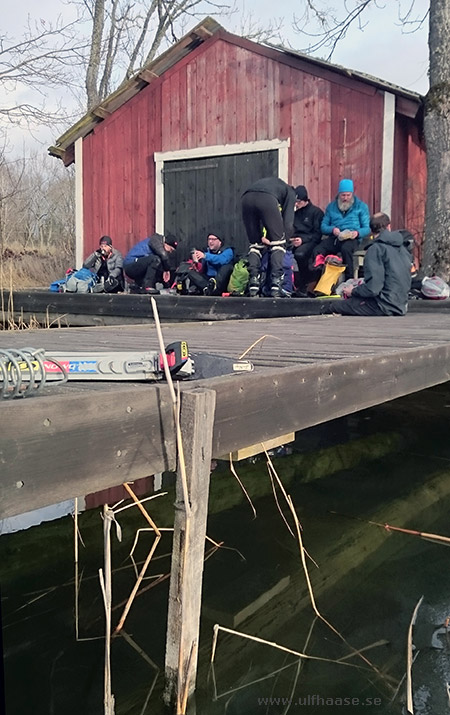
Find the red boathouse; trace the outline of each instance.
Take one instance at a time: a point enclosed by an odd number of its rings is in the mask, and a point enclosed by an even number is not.
[[[66,165],[76,163],[77,209],[77,264],[97,245],[99,235],[108,234],[124,254],[133,243],[155,232],[171,231],[183,239],[183,255],[193,246],[203,246],[207,231],[213,230],[233,242],[238,251],[245,250],[246,242],[240,214],[240,195],[250,182],[262,176],[277,175],[294,185],[306,184],[311,200],[323,208],[334,197],[340,177],[353,178],[357,195],[368,204],[371,211],[383,210],[391,214],[393,227],[408,227],[420,241],[423,230],[426,182],[425,154],[422,139],[422,97],[378,79],[289,50],[255,43],[230,33],[209,17],[158,58],[149,64],[59,138],[50,153],[61,158]]]

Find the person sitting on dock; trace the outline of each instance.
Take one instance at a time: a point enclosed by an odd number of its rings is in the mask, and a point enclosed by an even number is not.
[[[373,236],[373,240],[367,250],[364,260],[364,281],[359,285],[344,288],[343,299],[324,302],[321,313],[338,313],[342,315],[375,316],[397,316],[406,314],[408,305],[408,295],[411,284],[411,274],[412,256],[405,239],[405,235],[400,231],[390,231],[390,217],[384,213],[376,213],[370,219],[370,226]]]
[[[317,269],[322,267],[327,255],[341,255],[346,268],[345,273],[345,280],[353,278],[353,254],[360,244],[360,240],[370,236],[370,216],[368,206],[355,195],[353,181],[349,179],[342,179],[339,184],[336,199],[327,205],[321,225],[321,231],[326,236],[315,249],[312,256],[312,266]]]
[[[184,276],[177,271],[178,277],[182,280],[188,276],[191,285],[204,295],[216,296],[221,294],[226,291],[229,279],[233,269],[234,253],[234,249],[224,245],[224,240],[215,233],[209,233],[207,237],[207,247],[202,250],[194,249],[191,253],[194,263],[200,270],[191,269]]]
[[[102,292],[111,293],[124,292],[123,255],[113,247],[112,240],[109,236],[105,235],[100,238],[99,243],[99,248],[89,255],[83,263],[83,268],[88,268],[91,272],[96,274],[98,281],[93,288],[93,292]]]
[[[296,198],[295,189],[278,177],[267,177],[254,182],[244,193],[242,197],[242,216],[250,246],[248,257],[249,279],[249,293],[250,297],[258,296],[260,291],[260,270],[262,255],[267,249],[270,253],[271,289],[271,297],[280,297],[283,278],[283,261],[286,251],[286,241],[293,234],[294,210]],[[263,237],[263,227],[266,227],[267,235]]]
[[[303,184],[295,188],[296,196],[293,234],[290,240],[290,249],[296,262],[298,270],[294,272],[295,295],[302,297],[306,297],[307,285],[312,278],[312,274],[309,269],[308,265],[312,252],[319,243],[322,235],[321,228],[321,223],[325,213],[318,207],[313,204],[309,198],[307,190]]]
[[[160,292],[156,288],[156,282],[160,281],[167,285],[170,284],[171,274],[171,265],[170,254],[175,251],[178,244],[177,238],[169,233],[165,236],[155,233],[151,237],[143,239],[131,248],[124,259],[124,268],[126,276],[135,281],[135,286],[131,288],[131,292],[141,292],[149,294],[157,294]]]

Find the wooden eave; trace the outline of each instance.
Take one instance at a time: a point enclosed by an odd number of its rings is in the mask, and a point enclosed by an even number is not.
[[[138,93],[152,81],[160,76],[212,35],[223,29],[221,25],[208,16],[190,32],[174,45],[156,59],[138,71],[132,78],[125,82],[94,109],[87,113],[73,126],[57,139],[57,144],[48,148],[50,155],[62,159],[66,166],[73,162],[74,158],[73,145],[78,138],[87,136],[97,125]]]
[[[225,41],[296,68],[341,84],[358,81],[360,89],[369,95],[378,90],[390,92],[396,96],[396,109],[398,113],[414,119],[422,106],[422,99],[420,95],[378,78],[315,58],[300,52],[269,43],[259,44],[228,32],[211,17],[207,17],[177,43],[152,62],[142,68],[129,80],[125,82],[99,105],[89,112],[58,139],[56,145],[48,148],[50,155],[62,159],[66,167],[74,161],[74,144],[76,140],[87,135],[101,122],[152,82],[159,78],[168,70],[212,36],[219,37]]]

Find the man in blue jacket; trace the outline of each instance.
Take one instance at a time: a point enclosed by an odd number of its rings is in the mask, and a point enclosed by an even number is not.
[[[374,316],[394,316],[403,315],[407,312],[408,296],[411,284],[411,277],[412,255],[408,247],[408,240],[409,232],[390,231],[390,219],[388,215],[383,213],[377,213],[370,218],[370,225],[374,238],[370,244],[364,259],[364,281],[360,285],[344,288],[344,299],[324,302],[322,313],[339,313],[343,315]]]
[[[182,272],[177,269],[177,274],[182,281],[188,276],[190,280],[190,283],[196,287],[201,294],[208,295],[220,295],[227,290],[228,282],[233,269],[234,252],[233,248],[224,246],[224,241],[221,237],[214,233],[209,233],[207,237],[207,247],[203,250],[194,249],[191,254],[193,261],[201,266],[201,270],[199,271],[192,269]]]
[[[345,268],[345,279],[353,278],[353,254],[362,239],[370,236],[370,215],[368,206],[355,195],[353,181],[349,179],[342,179],[339,184],[338,193],[334,201],[330,202],[326,208],[321,225],[322,232],[327,238],[322,240],[313,252],[313,267],[316,268],[323,264],[326,256],[332,254],[340,254]]]
[[[170,285],[171,275],[171,265],[170,254],[177,248],[177,238],[169,233],[165,236],[157,233],[140,241],[132,247],[124,258],[123,265],[126,275],[136,283],[131,292],[141,292],[149,294],[156,294],[160,293],[156,288],[156,282],[159,281]]]

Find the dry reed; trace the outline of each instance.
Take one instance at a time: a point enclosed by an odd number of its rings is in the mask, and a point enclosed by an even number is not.
[[[416,620],[418,611],[422,603],[424,597],[422,596],[417,603],[413,611],[408,630],[407,645],[407,655],[406,678],[407,715],[414,715],[413,700],[412,677],[413,651],[413,630]]]

